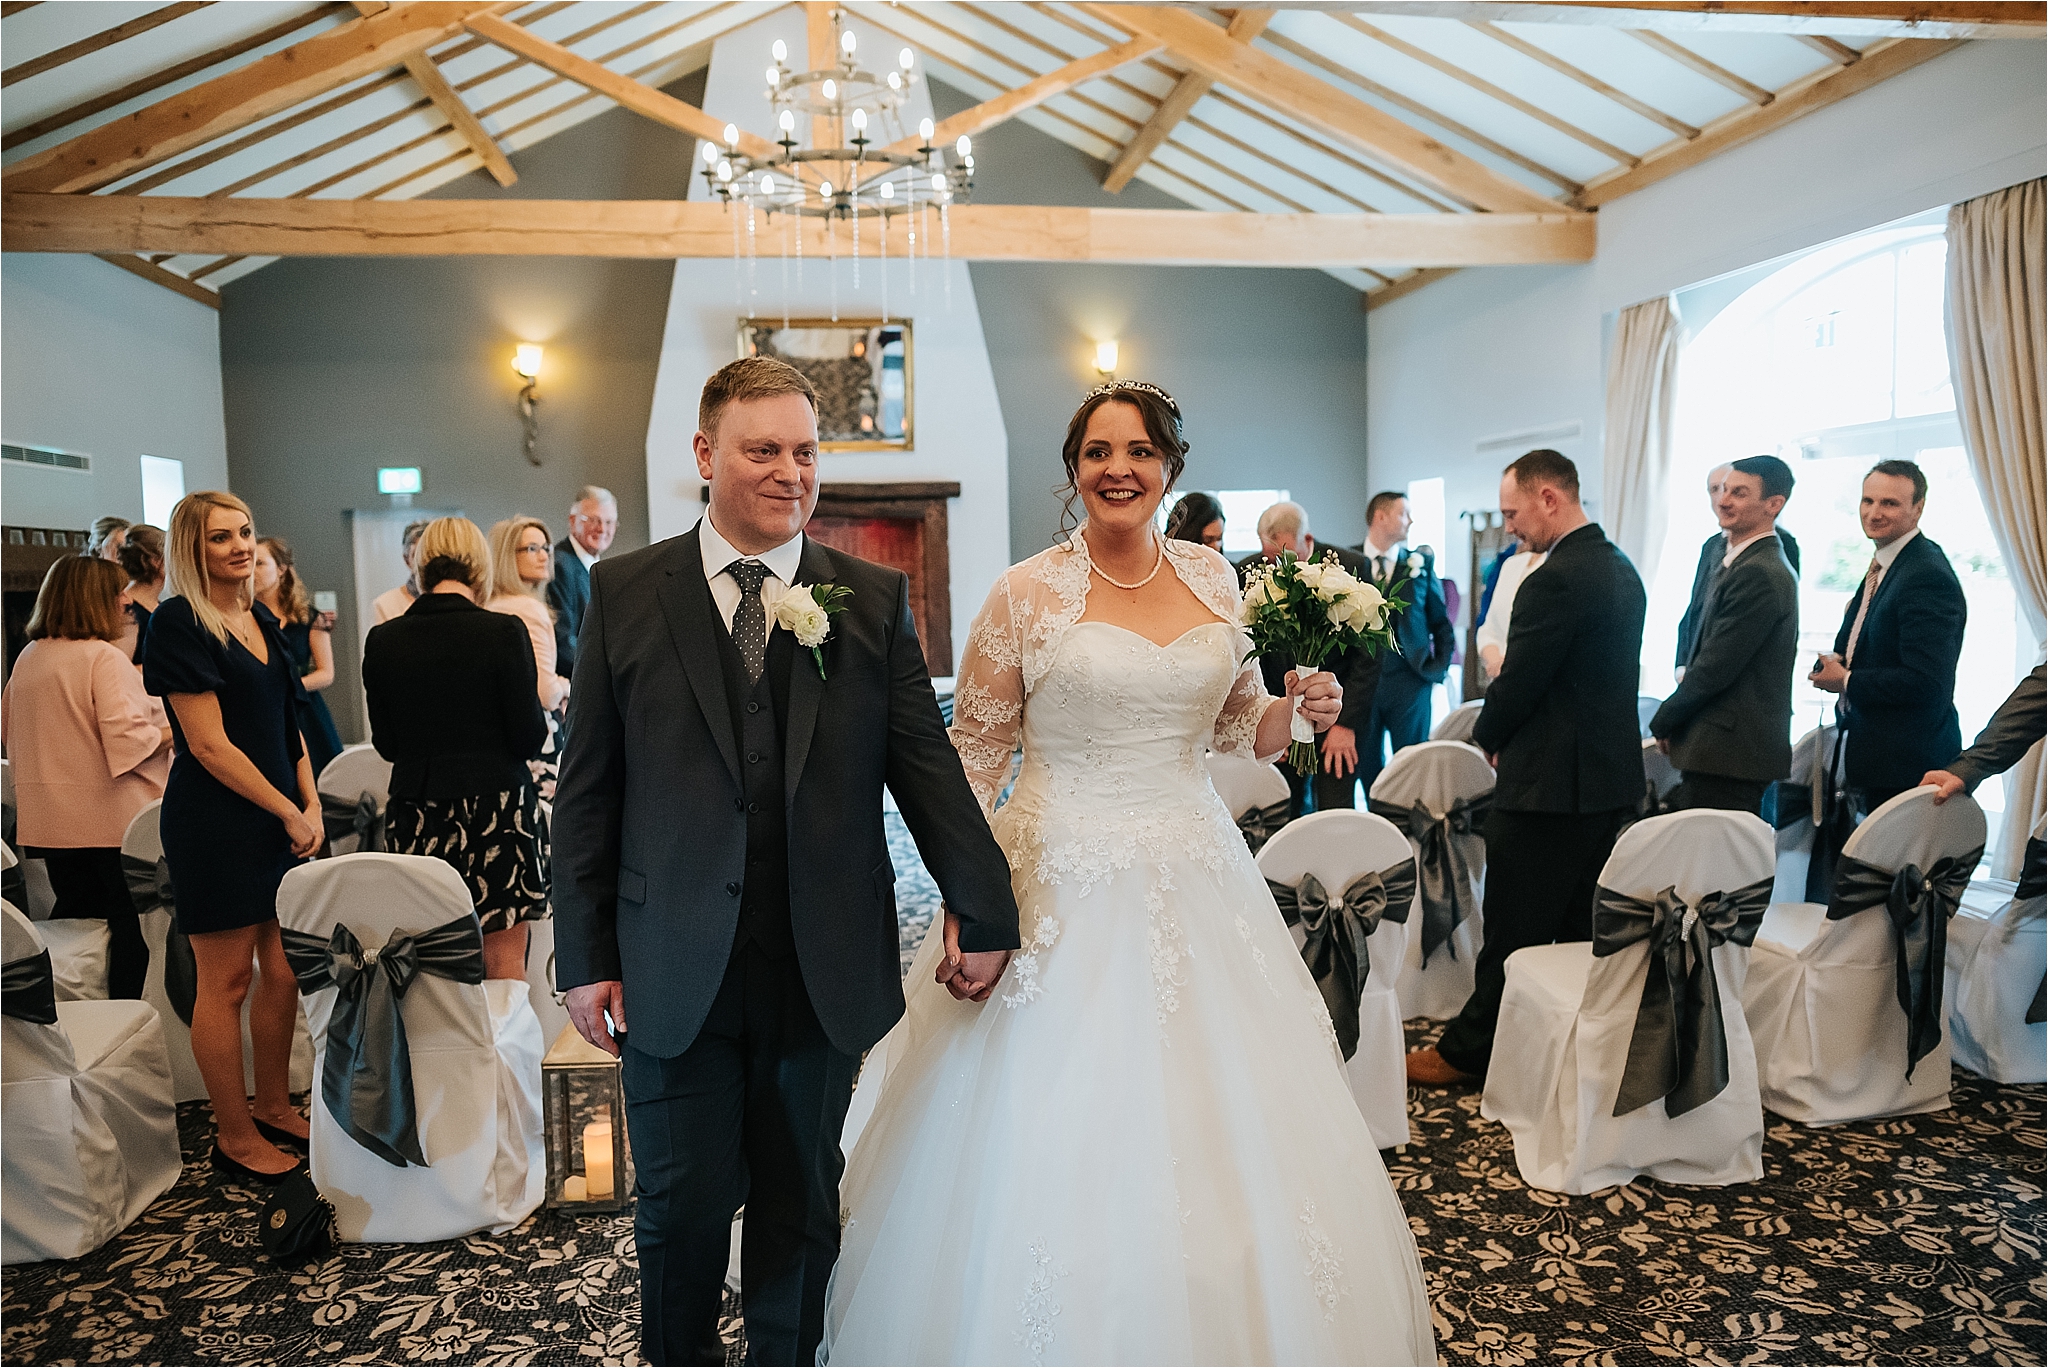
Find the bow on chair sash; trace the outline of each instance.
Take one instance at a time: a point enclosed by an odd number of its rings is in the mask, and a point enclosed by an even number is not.
[[[1244,836],[1251,852],[1256,854],[1271,837],[1290,821],[1291,799],[1284,800],[1266,807],[1251,807],[1235,818],[1236,825]]]
[[[338,989],[327,1030],[321,1088],[328,1111],[358,1143],[393,1166],[426,1165],[417,1135],[416,1108],[404,1019],[398,1003],[420,972],[470,985],[484,982],[481,929],[472,914],[416,935],[397,933],[382,948],[365,951],[348,926],[336,924],[328,940],[290,929],[282,930],[285,953],[303,993],[331,987]]]
[[[1752,944],[1770,901],[1774,879],[1768,878],[1729,892],[1710,892],[1694,907],[1687,906],[1670,887],[1645,901],[1602,886],[1596,889],[1593,916],[1593,955],[1603,958],[1644,939],[1650,942],[1646,979],[1613,1114],[1618,1118],[1662,1097],[1672,1118],[1705,1104],[1725,1089],[1730,1079],[1725,1024],[1711,950],[1722,943]]]
[[[166,996],[178,1018],[189,1028],[196,999],[196,962],[187,936],[178,926],[176,914],[176,896],[167,861],[161,857],[153,862],[123,853],[121,863],[131,900],[139,916],[162,910],[170,915],[171,923],[166,939],[164,982]]]
[[[49,951],[45,950],[0,966],[0,1015],[38,1024],[51,1025],[58,1021],[55,1004],[53,971]]]
[[[373,793],[364,790],[353,800],[322,794],[321,800],[324,834],[330,842],[352,835],[357,838],[356,853],[384,851],[385,812]]]
[[[1412,858],[1382,871],[1369,871],[1357,877],[1334,902],[1314,874],[1306,874],[1294,886],[1267,880],[1267,885],[1286,923],[1303,927],[1305,938],[1301,953],[1327,1005],[1344,1058],[1348,1061],[1356,1052],[1359,1035],[1359,1005],[1370,973],[1369,938],[1382,921],[1406,922],[1417,882]]]
[[[1394,823],[1416,844],[1422,908],[1421,950],[1424,967],[1433,953],[1449,944],[1459,924],[1478,911],[1473,894],[1473,875],[1464,838],[1479,833],[1491,805],[1490,793],[1468,799],[1459,797],[1440,818],[1419,800],[1406,809],[1391,803],[1369,801],[1368,809]]]
[[[1892,872],[1844,854],[1838,857],[1833,896],[1826,911],[1828,920],[1840,920],[1875,906],[1886,908],[1895,952],[1897,999],[1907,1019],[1908,1081],[1917,1063],[1940,1043],[1947,926],[1983,853],[1982,847],[1959,858],[1943,856],[1924,872],[1912,863]]]

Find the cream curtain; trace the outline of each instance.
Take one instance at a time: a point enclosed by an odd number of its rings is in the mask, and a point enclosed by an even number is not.
[[[2038,649],[2048,631],[2048,454],[2043,453],[2043,367],[2048,355],[2043,326],[2048,326],[2048,264],[2044,264],[2044,234],[2048,234],[2048,185],[2037,179],[1952,206],[1948,219],[1946,330],[1958,415],[1979,487],[2017,600]],[[1997,864],[2001,877],[2015,877],[2025,837],[2041,816],[2047,791],[2039,745],[2007,776],[2008,804]]]
[[[1666,296],[1627,307],[1618,314],[1610,358],[1605,400],[1602,522],[1607,535],[1627,554],[1647,583],[1655,573],[1666,526],[1665,482],[1671,459],[1673,404],[1682,330],[1672,299]]]

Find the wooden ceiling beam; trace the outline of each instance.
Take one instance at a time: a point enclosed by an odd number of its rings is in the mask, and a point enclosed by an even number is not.
[[[1766,106],[1775,98],[1774,92],[1752,82],[1694,52],[1660,33],[1642,30],[1629,30],[1630,35],[1670,59],[1740,95],[1755,105]]]
[[[206,255],[306,256],[554,255],[605,257],[730,257],[732,224],[724,205],[669,201],[227,199],[11,194],[0,200],[0,226],[11,252],[169,252]],[[1194,211],[969,205],[950,210],[952,253],[956,259],[1300,267],[1385,267],[1584,262],[1594,253],[1593,217],[1579,214],[1225,214]],[[802,220],[806,252],[826,249],[821,222]]]
[[[0,18],[10,17],[25,10],[35,7],[42,0],[6,0],[5,4],[0,4]]]
[[[1420,269],[1391,283],[1385,287],[1365,293],[1361,298],[1361,306],[1368,314],[1387,304],[1413,293],[1437,281],[1457,273],[1460,267],[1437,267]]]
[[[1741,109],[1708,125],[1696,139],[1668,144],[1647,154],[1639,166],[1593,179],[1575,201],[1580,207],[1593,208],[1632,193],[1834,103],[1951,50],[1965,40],[1884,40],[1866,49],[1853,67],[1825,68],[1781,90],[1770,105],[1753,109]]]
[[[1104,177],[1103,187],[1113,193],[1120,192],[1215,84],[1211,77],[1191,71],[1180,78],[1150,118],[1125,146]],[[1273,9],[1244,8],[1232,15],[1225,33],[1234,42],[1249,44],[1265,30],[1275,13]]]
[[[1645,119],[1658,124],[1679,137],[1689,139],[1698,135],[1699,129],[1627,93],[1536,45],[1490,22],[1476,21],[1469,26],[1485,35],[1594,91]]]
[[[1840,3],[1830,0],[1624,0],[1344,0],[1340,8],[1357,13],[1380,13],[1469,21],[1480,20],[1683,32],[1813,34],[1868,38],[2041,39],[2048,31],[2048,5],[2038,0],[1971,0],[1967,3],[1922,3],[1915,0],[1885,0],[1881,3]]]
[[[1141,60],[1162,49],[1162,45],[1151,40],[1134,39],[1069,63],[940,122],[934,129],[932,146],[949,147],[962,135],[972,137],[1064,93],[1081,84]],[[896,153],[914,153],[922,142],[915,136],[902,139],[883,150]]]
[[[505,7],[502,3],[422,3],[400,5],[372,18],[354,20],[81,135],[44,152],[22,158],[0,172],[0,187],[8,191],[71,193],[93,190],[357,79],[377,73],[460,32],[464,20]]]
[[[478,157],[485,169],[499,185],[508,187],[517,182],[517,175],[503,151],[478,118],[451,86],[432,57],[424,52],[408,56],[402,65],[422,92],[447,121],[450,127]],[[366,18],[389,8],[387,0],[354,0],[357,11]]]
[[[1838,66],[1849,66],[1860,60],[1861,54],[1858,50],[1829,37],[1810,34],[1791,35],[1805,45],[1820,53]]]
[[[1161,40],[1198,71],[1248,97],[1320,129],[1338,139],[1433,186],[1483,208],[1499,212],[1542,212],[1557,207],[1541,195],[1369,104],[1272,55],[1231,40],[1222,30],[1184,11],[1167,8],[1082,3],[1081,9],[1128,32]]]
[[[128,253],[99,253],[98,257],[109,264],[216,310],[221,308],[220,297],[216,291],[197,284],[152,262]]]
[[[140,16],[0,71],[0,87],[6,87],[68,64],[208,6],[209,0],[163,5]]]

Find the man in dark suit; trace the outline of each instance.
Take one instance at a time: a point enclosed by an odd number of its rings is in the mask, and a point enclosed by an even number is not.
[[[2037,664],[1993,714],[1969,750],[1949,761],[1945,766],[1921,776],[1920,785],[1935,785],[1939,791],[1934,800],[1938,805],[1963,792],[1973,792],[1983,780],[2011,769],[2048,731],[2048,670]]]
[[[1576,466],[1558,452],[1539,448],[1508,467],[1499,492],[1505,525],[1525,549],[1549,554],[1517,591],[1502,674],[1489,686],[1472,741],[1491,757],[1498,775],[1488,822],[1483,948],[1475,964],[1475,991],[1434,1048],[1408,1055],[1409,1080],[1434,1085],[1474,1081],[1487,1071],[1510,954],[1526,946],[1590,939],[1593,891],[1616,836],[1645,790],[1636,700],[1646,596],[1636,569],[1582,510]]]
[[[941,977],[957,998],[984,1000],[1020,941],[1009,871],[946,735],[909,608],[906,576],[803,537],[816,501],[816,402],[808,381],[781,361],[752,357],[727,365],[705,385],[694,446],[711,495],[706,516],[690,533],[597,565],[586,614],[569,737],[553,814],[558,973],[579,1033],[622,1059],[628,1121],[638,1172],[635,1226],[642,1290],[642,1358],[653,1364],[723,1361],[715,1329],[734,1213],[744,1202],[743,1277],[751,1362],[810,1364],[822,1334],[826,1287],[840,1244],[841,1132],[860,1058],[903,1013],[894,884],[881,815],[886,782],[947,904]],[[779,624],[772,603],[786,591],[829,583],[852,591],[821,647],[822,665]]]
[[[1321,767],[1313,782],[1282,765],[1291,790],[1291,817],[1311,812],[1355,807],[1360,757],[1358,741],[1370,721],[1373,700],[1382,669],[1381,658],[1367,651],[1342,652],[1322,664],[1343,684],[1344,700],[1340,718],[1320,738]],[[1261,514],[1258,525],[1262,551],[1236,563],[1241,585],[1253,566],[1278,563],[1283,553],[1291,552],[1301,561],[1320,560],[1331,554],[1355,577],[1366,578],[1365,568],[1358,553],[1318,543],[1310,533],[1307,512],[1292,501],[1272,505]],[[1296,666],[1295,660],[1269,653],[1260,662],[1267,691],[1277,698],[1286,696],[1285,675]]]
[[[1360,777],[1368,791],[1386,762],[1386,755],[1428,739],[1433,691],[1448,672],[1457,640],[1430,548],[1409,548],[1405,539],[1412,521],[1405,495],[1393,491],[1374,494],[1368,505],[1368,533],[1362,554],[1374,582],[1386,596],[1404,592],[1408,605],[1389,618],[1397,649],[1383,660],[1370,721],[1360,738]]]
[[[554,576],[547,592],[550,606],[555,609],[556,672],[564,678],[573,678],[578,638],[590,596],[591,570],[615,538],[618,522],[617,500],[609,490],[596,486],[583,486],[571,506],[568,517],[569,532],[554,548]]]
[[[1841,696],[1837,711],[1845,739],[1841,775],[1853,812],[1865,813],[1901,791],[1918,785],[1923,774],[1946,763],[1962,749],[1958,714],[1953,702],[1956,672],[1967,620],[1967,602],[1945,551],[1918,530],[1928,489],[1923,471],[1910,460],[1887,460],[1875,465],[1864,481],[1859,509],[1862,528],[1877,548],[1860,588],[1847,604],[1833,652],[1820,657],[1808,679],[1815,687]]]
[[[1728,539],[1725,531],[1717,531],[1702,543],[1697,561],[1691,597],[1679,624],[1675,664],[1675,677],[1681,682],[1692,654],[1711,582],[1728,549]],[[1796,582],[1800,572],[1800,551],[1796,540],[1789,531],[1777,527],[1776,534]],[[1707,489],[1710,505],[1717,508],[1723,482],[1734,467],[1733,462],[1715,466],[1707,475]]]
[[[1716,808],[1759,813],[1765,788],[1789,772],[1791,695],[1799,634],[1798,583],[1775,533],[1775,521],[1794,485],[1791,468],[1774,456],[1756,456],[1732,463],[1718,487],[1715,508],[1723,530],[1720,559],[1712,566],[1691,655],[1682,662],[1681,682],[1650,720],[1650,731],[1682,775],[1668,802],[1675,808]]]

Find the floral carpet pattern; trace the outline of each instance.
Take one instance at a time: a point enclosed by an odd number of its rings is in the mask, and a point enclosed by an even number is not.
[[[1532,1190],[1519,1180],[1506,1131],[1479,1117],[1476,1091],[1411,1089],[1417,1143],[1385,1158],[1422,1252],[1442,1362],[1457,1364],[1819,1363],[2038,1364],[2048,1360],[2044,1321],[2044,1089],[2000,1086],[1958,1071],[1949,1111],[1815,1131],[1769,1116],[1762,1182],[1716,1190],[1641,1181],[1583,1198]],[[205,1166],[213,1125],[204,1103],[181,1108],[186,1175],[134,1225],[85,1260],[9,1267],[0,1278],[0,1363],[299,1363],[598,1364],[638,1362],[638,1275],[629,1213],[591,1217],[541,1211],[510,1233],[423,1245],[349,1245],[317,1263],[282,1269],[263,1256],[255,1231],[259,1194],[220,1183]],[[907,963],[937,907],[937,896],[898,820],[889,818]],[[724,1327],[729,1363],[742,1361],[744,1329],[737,1300],[728,1298]],[[1413,1022],[1411,1045],[1434,1039],[1436,1023]]]

